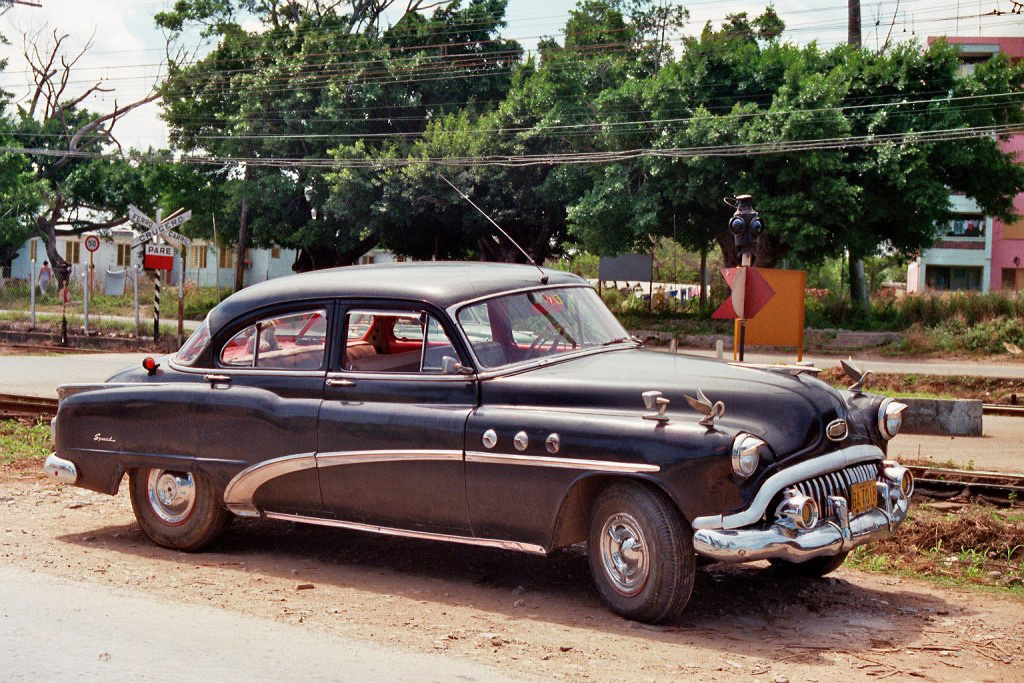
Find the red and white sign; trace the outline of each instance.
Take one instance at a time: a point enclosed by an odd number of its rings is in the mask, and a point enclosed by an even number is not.
[[[173,269],[173,264],[175,253],[174,248],[169,245],[160,245],[146,244],[144,254],[144,268],[149,269],[165,270],[169,271]]]
[[[91,235],[85,238],[84,243],[86,249],[90,252],[94,252],[98,250],[100,246],[100,240],[97,236]]]

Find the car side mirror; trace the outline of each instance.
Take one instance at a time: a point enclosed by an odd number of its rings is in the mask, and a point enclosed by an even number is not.
[[[441,366],[442,374],[474,374],[472,369],[462,365],[456,358],[449,356],[443,356],[442,359]]]

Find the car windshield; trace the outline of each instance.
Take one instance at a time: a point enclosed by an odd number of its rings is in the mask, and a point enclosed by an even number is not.
[[[482,365],[488,368],[495,368],[537,358],[553,356],[630,340],[628,334],[602,302],[594,290],[588,287],[569,287],[537,290],[499,296],[464,307],[458,313],[458,320]]]

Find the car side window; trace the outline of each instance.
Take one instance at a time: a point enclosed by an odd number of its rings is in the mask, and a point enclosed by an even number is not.
[[[444,357],[450,357],[457,362],[461,360],[443,327],[436,318],[425,312],[389,311],[363,311],[353,310],[346,315],[347,338],[342,368],[349,371],[384,373],[415,373],[442,374],[444,370]]]
[[[238,332],[221,350],[220,361],[222,365],[230,367],[253,367],[261,369],[292,370],[316,370],[323,366],[327,334],[327,316],[325,308],[267,318]]]

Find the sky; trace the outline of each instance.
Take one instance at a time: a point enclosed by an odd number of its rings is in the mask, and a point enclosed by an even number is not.
[[[52,42],[53,31],[69,36],[64,44],[73,55],[92,44],[76,66],[67,94],[80,93],[100,81],[114,92],[95,94],[85,104],[96,111],[108,111],[116,100],[120,105],[143,97],[162,76],[168,36],[154,26],[153,15],[171,4],[171,0],[37,0],[42,8],[16,5],[0,17],[0,31],[11,43],[0,47],[0,58],[8,58],[7,68],[0,76],[0,87],[14,95],[15,102],[23,101],[29,91],[30,78],[23,52],[23,34],[36,35],[34,42],[43,49]],[[963,36],[1024,36],[1024,15],[1010,13],[1014,3],[1007,0],[862,0],[862,42],[868,49],[883,44],[888,33],[897,41],[938,35]],[[802,44],[816,41],[826,48],[847,40],[847,9],[846,0],[775,0],[774,7],[788,27],[783,39]],[[509,0],[507,26],[502,35],[519,40],[528,51],[534,49],[539,38],[548,35],[560,40],[562,27],[576,0]],[[126,148],[165,147],[168,140],[158,101],[136,109],[116,124],[115,135]],[[767,2],[696,0],[682,4],[690,10],[691,20],[687,32],[698,32],[707,20],[719,24],[727,13],[746,11],[753,16],[762,12]],[[202,52],[203,46],[197,36],[186,36],[185,46]]]

